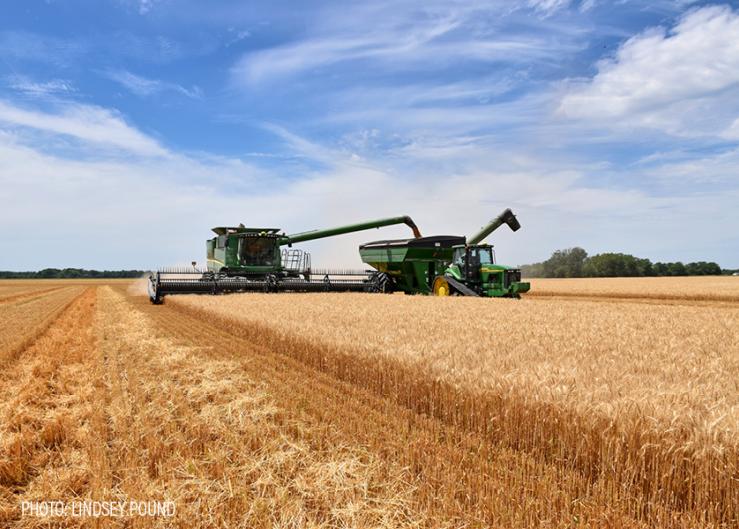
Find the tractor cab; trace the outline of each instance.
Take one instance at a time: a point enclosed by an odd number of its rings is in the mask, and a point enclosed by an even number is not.
[[[462,283],[477,295],[492,297],[509,296],[516,297],[529,290],[529,283],[521,283],[521,274],[519,269],[503,265],[496,264],[493,246],[486,244],[473,244],[454,246],[452,261],[444,274],[450,278]]]
[[[462,245],[454,247],[452,267],[455,267],[460,279],[474,283],[479,282],[481,278],[480,274],[483,266],[495,264],[495,257],[492,245]]]

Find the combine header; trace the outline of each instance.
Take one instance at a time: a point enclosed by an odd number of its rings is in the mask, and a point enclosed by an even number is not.
[[[213,227],[216,237],[206,240],[207,270],[193,268],[160,270],[150,276],[148,288],[151,301],[158,305],[167,294],[213,294],[248,291],[274,292],[285,291],[299,292],[322,291],[356,291],[365,292],[384,291],[386,275],[371,271],[319,270],[311,268],[310,254],[291,246],[297,243],[392,225],[405,224],[411,228],[415,238],[422,236],[412,219],[406,215],[322,230],[315,230],[288,235],[275,228],[247,228],[243,224],[236,227]]]

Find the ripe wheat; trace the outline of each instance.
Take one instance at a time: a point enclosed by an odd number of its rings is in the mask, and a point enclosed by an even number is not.
[[[739,454],[739,309],[674,306],[645,306],[633,303],[608,304],[584,301],[455,299],[365,295],[306,295],[239,295],[218,298],[188,296],[173,298],[167,303],[228,327],[236,324],[243,334],[350,382],[369,389],[460,428],[485,434],[492,442],[525,451],[546,462],[556,461],[593,479],[611,481],[614,491],[630,490],[634,512],[643,514],[655,503],[716,522],[735,518],[739,505],[734,482]]]

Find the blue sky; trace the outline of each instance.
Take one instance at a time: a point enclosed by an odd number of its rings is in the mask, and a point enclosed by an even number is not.
[[[591,252],[622,251],[657,260],[715,260],[725,267],[739,267],[739,5],[682,1],[529,0],[494,2],[379,1],[353,5],[346,2],[212,2],[161,0],[74,1],[30,0],[4,6],[0,33],[0,269],[35,269],[47,267],[143,268],[201,260],[210,226],[239,223],[276,226],[291,232],[398,214],[410,214],[426,234],[470,234],[505,207],[516,211],[524,228],[515,234],[502,230],[492,238],[500,261],[515,264],[545,259],[553,250],[579,245]],[[318,265],[357,265],[357,243],[407,234],[399,227],[309,244]]]

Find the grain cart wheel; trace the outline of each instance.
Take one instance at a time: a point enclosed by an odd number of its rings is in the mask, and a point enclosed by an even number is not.
[[[369,292],[384,293],[393,293],[393,287],[391,278],[385,273],[381,272],[374,272],[370,277],[368,281]]]
[[[451,293],[451,288],[447,280],[442,276],[437,276],[434,281],[433,286],[433,294],[436,296],[449,296]]]

